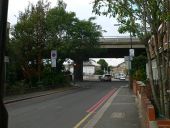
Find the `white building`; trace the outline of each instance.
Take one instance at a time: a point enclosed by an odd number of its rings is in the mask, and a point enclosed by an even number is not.
[[[83,74],[86,75],[93,75],[94,74],[96,69],[96,65],[92,64],[92,62],[88,62],[90,61],[86,62],[83,62]]]
[[[83,62],[83,75],[94,75],[94,74],[97,68],[98,70],[100,67],[100,65],[95,62],[90,60],[91,61],[87,61]],[[74,70],[73,66],[73,62],[69,63],[64,63],[65,69],[65,70],[69,70],[73,75]]]

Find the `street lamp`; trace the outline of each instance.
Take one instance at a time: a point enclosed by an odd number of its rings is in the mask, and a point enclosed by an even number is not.
[[[132,55],[133,57],[132,53],[133,55],[132,43],[132,39],[131,30],[130,33],[130,42],[129,55],[129,77],[130,75],[131,65]]]
[[[128,68],[129,82],[130,87],[131,85],[131,72],[130,74],[131,66],[131,62],[132,58],[134,55],[134,49],[132,49],[132,34],[130,30],[130,46],[129,51],[128,64]],[[121,24],[114,24],[114,26],[119,26],[123,24]]]
[[[132,87],[132,78],[130,70],[131,70],[131,62],[134,56],[134,49],[132,49],[132,35],[130,30],[130,43],[131,43],[129,51],[129,86]]]

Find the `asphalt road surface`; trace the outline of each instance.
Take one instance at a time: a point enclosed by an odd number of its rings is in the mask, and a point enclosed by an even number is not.
[[[9,114],[9,128],[78,128],[80,125],[82,120],[88,113],[97,111],[109,96],[117,90],[121,86],[125,86],[129,83],[125,82],[116,81],[118,82],[84,82],[76,84],[81,87],[80,88],[63,92],[53,94],[41,97],[31,99],[12,103],[5,106],[7,107]]]

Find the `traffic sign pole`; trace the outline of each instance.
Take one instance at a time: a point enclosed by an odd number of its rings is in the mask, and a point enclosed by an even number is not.
[[[5,46],[6,36],[7,28],[6,30],[7,24],[7,20],[8,4],[8,0],[0,0],[0,128],[8,128],[8,113],[3,102],[4,86],[4,60]]]
[[[55,69],[56,65],[57,52],[56,50],[51,50],[51,67],[54,67]]]

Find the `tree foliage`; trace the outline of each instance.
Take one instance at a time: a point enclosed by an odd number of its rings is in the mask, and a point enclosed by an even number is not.
[[[147,77],[146,76],[146,66],[147,60],[146,56],[142,55],[140,55],[138,56],[133,58],[132,63],[132,67],[133,67],[131,72],[132,74],[133,79],[140,81],[143,81],[145,83]]]
[[[101,65],[101,70],[107,70],[108,66],[108,64],[104,59],[100,59],[100,60],[96,62]]]
[[[13,54],[15,55],[14,60],[15,61],[17,60],[18,65],[26,78],[29,78],[33,76],[37,76],[40,77],[40,72],[41,74],[43,64],[42,61],[43,52],[45,51],[46,47],[46,20],[45,22],[46,14],[47,10],[48,12],[49,7],[49,3],[45,3],[42,1],[38,1],[36,5],[31,4],[26,8],[24,12],[20,12],[19,15],[17,24],[14,27],[12,31],[12,37],[10,46],[13,50]]]
[[[32,79],[41,80],[41,78],[44,78],[44,71],[46,68],[48,59],[50,59],[50,54],[51,50],[57,50],[57,71],[62,73],[63,61],[67,58],[71,58],[75,60],[82,60],[88,57],[93,50],[99,46],[98,40],[101,35],[101,27],[92,21],[95,18],[90,18],[87,20],[79,20],[74,12],[66,12],[66,4],[62,1],[58,1],[58,5],[51,9],[49,2],[44,2],[43,0],[39,0],[36,5],[30,4],[27,7],[24,12],[20,12],[17,23],[12,30],[12,38],[11,38],[8,51],[11,57],[11,62],[16,68],[16,74],[20,74],[20,79],[25,79],[30,82]],[[12,68],[10,72],[13,72]]]
[[[81,63],[82,65],[83,60],[87,60],[92,53],[94,54],[94,50],[98,51],[97,50],[99,44],[98,40],[101,35],[101,27],[92,21],[96,18],[92,17],[91,17],[87,20],[80,20],[76,17],[75,13],[66,11],[66,6],[61,3],[61,6],[58,6],[50,10],[47,15],[48,35],[49,44],[49,48],[57,49],[59,56],[63,58],[63,60],[66,58],[70,58],[74,60],[77,65],[74,71],[79,70],[76,74],[78,74],[75,76],[81,77],[80,79],[82,79],[82,67]]]

